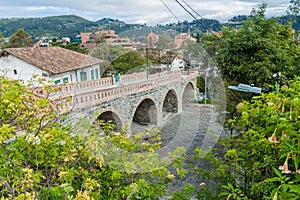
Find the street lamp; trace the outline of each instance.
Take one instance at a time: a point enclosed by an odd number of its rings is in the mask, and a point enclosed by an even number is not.
[[[244,92],[248,92],[252,93],[261,94],[263,92],[267,93],[268,92],[273,91],[269,88],[270,89],[265,89],[258,87],[253,86],[255,85],[240,84],[242,83],[238,84],[238,86],[228,86],[228,88],[234,90]]]
[[[209,67],[204,70],[202,71],[205,72],[204,81],[204,91],[205,89],[204,94],[204,102],[206,105],[207,95],[207,76],[210,69],[210,67]]]

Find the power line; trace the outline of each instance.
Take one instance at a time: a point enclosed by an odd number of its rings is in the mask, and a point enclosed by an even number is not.
[[[185,4],[187,6],[196,14],[198,15],[198,17],[202,18],[202,16],[196,11],[184,0],[182,0]]]
[[[179,24],[180,21],[172,11],[167,5],[167,4],[163,2],[163,0],[161,0],[161,1],[164,5],[175,18],[176,18]]]
[[[186,12],[196,20],[196,22],[200,23],[202,27],[206,28],[212,35],[214,35],[212,31],[207,27],[203,25],[202,20],[201,21],[198,19],[187,9],[177,0],[175,0]],[[197,13],[188,3],[183,0],[182,0],[187,6],[201,18],[203,17],[199,16],[201,15]]]
[[[188,10],[177,0],[175,0],[185,11],[197,21],[200,21]]]

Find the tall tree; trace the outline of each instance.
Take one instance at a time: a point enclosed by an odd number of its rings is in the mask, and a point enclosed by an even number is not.
[[[169,35],[165,34],[161,35],[160,35],[156,44],[157,48],[162,49],[166,49],[166,50],[170,49],[174,49],[175,46],[174,39],[172,39]]]
[[[3,37],[3,33],[1,31],[0,33],[0,43],[1,45],[4,40]]]
[[[27,32],[23,29],[18,29],[9,39],[9,41],[7,45],[4,47],[14,48],[25,47],[29,47],[33,45],[33,41],[32,39]]]
[[[245,101],[238,111],[239,115],[232,121],[235,126],[239,127],[234,135],[220,139],[219,142],[223,147],[221,152],[225,152],[220,159],[219,155],[211,159],[214,169],[211,173],[211,178],[222,185],[218,194],[219,199],[225,199],[220,196],[226,196],[226,199],[245,200],[252,199],[271,199],[275,200],[290,199],[299,199],[300,193],[300,144],[299,139],[300,135],[299,131],[300,125],[299,121],[300,113],[300,82],[298,77],[288,83],[289,87],[285,87],[280,91],[264,94],[249,101]]]
[[[252,17],[245,21],[242,27],[238,29],[227,27],[223,28],[217,50],[217,54],[216,58],[221,71],[226,81],[231,84],[236,84],[240,83],[253,84],[260,87],[264,87],[269,85],[273,85],[276,81],[272,76],[276,73],[281,72],[283,77],[288,78],[288,79],[299,73],[298,66],[300,63],[300,49],[294,38],[291,25],[284,25],[280,24],[274,19],[266,19],[265,14],[266,4],[262,4],[256,11],[255,9],[251,12]]]
[[[139,53],[133,50],[130,51],[118,57],[117,59],[112,62],[112,64],[115,70],[119,73],[124,74],[130,71],[133,72],[138,71],[142,69],[144,64],[146,63],[146,59],[143,57],[139,55]]]

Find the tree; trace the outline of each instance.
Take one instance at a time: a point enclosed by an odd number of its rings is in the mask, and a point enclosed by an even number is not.
[[[207,52],[211,57],[215,57],[216,56],[218,40],[219,40],[218,36],[209,34],[208,33],[204,33],[206,34],[203,34],[202,38],[200,38],[200,43]]]
[[[2,42],[4,41],[2,32],[0,32],[0,44],[4,43]]]
[[[134,72],[138,71],[142,69],[144,64],[146,63],[146,59],[140,56],[138,52],[133,50],[132,50],[128,52],[122,55],[121,55],[112,62],[112,65],[113,67],[117,72],[118,73],[124,74],[130,71],[133,72]]]
[[[67,49],[81,53],[86,54],[88,53],[88,49],[86,48],[82,48],[80,47],[80,43],[62,44],[64,43],[60,42],[53,41],[52,43],[51,41],[51,45],[53,46],[57,46]]]
[[[253,84],[259,87],[267,87],[270,85],[274,85],[276,81],[272,76],[276,73],[281,72],[283,77],[289,79],[293,78],[294,74],[299,74],[299,70],[297,66],[299,65],[300,52],[300,48],[294,39],[291,25],[281,25],[274,19],[266,19],[265,14],[266,4],[262,4],[258,10],[252,10],[252,17],[245,21],[244,22],[242,27],[238,29],[227,27],[223,28],[219,43],[217,49],[217,54],[216,59],[223,76],[228,83],[236,85],[238,83]]]
[[[80,126],[73,124],[73,128],[60,124],[64,120],[65,108],[60,104],[56,104],[48,99],[36,96],[31,85],[25,86],[16,80],[12,81],[0,76],[0,189],[1,187],[0,198],[5,200],[12,199],[138,199],[156,199],[160,196],[165,195],[167,183],[175,177],[165,166],[164,162],[153,151],[159,148],[160,135],[156,132],[146,132],[138,134],[133,137],[129,137],[124,129],[117,133],[113,131],[113,127],[106,123],[103,133],[96,124],[85,123],[83,118],[79,120]],[[180,160],[183,158],[174,152],[174,165],[170,164],[170,169],[175,168],[177,172],[181,172]],[[41,89],[46,93],[52,91],[48,85]],[[122,157],[121,149],[129,153],[130,157]],[[110,154],[112,144],[116,146],[114,154]],[[137,166],[141,167],[145,170],[137,170]],[[122,163],[115,158],[124,159]],[[142,159],[144,154],[147,155],[147,159]],[[142,140],[147,136],[150,140]],[[144,152],[139,154],[133,152]]]
[[[96,44],[100,44],[105,42],[105,35],[107,35],[103,32],[96,32],[94,37]]]
[[[165,50],[170,50],[174,49],[175,45],[174,40],[170,38],[170,36],[165,34],[164,35],[160,35],[158,38],[158,41],[156,43],[157,48]]]
[[[33,41],[32,39],[27,32],[23,29],[18,29],[9,39],[9,41],[7,45],[4,47],[11,48],[29,47],[31,47],[33,45]]]
[[[299,121],[300,115],[300,79],[296,78],[290,82],[288,87],[283,87],[280,92],[278,91],[262,95],[254,98],[250,101],[244,101],[242,106],[240,106],[239,114],[232,122],[239,131],[234,135],[221,139],[220,143],[223,146],[224,156],[219,155],[211,159],[214,165],[211,178],[216,178],[221,185],[219,196],[227,196],[227,199],[297,199],[300,194],[300,144],[299,139],[300,135],[299,131],[300,125]]]
[[[103,43],[99,43],[96,48],[94,48],[90,54],[92,56],[100,59],[105,61],[106,62],[101,65],[104,68],[100,70],[104,73],[102,76],[102,77],[108,75],[110,76],[111,74],[112,68],[113,70],[112,62],[117,59],[121,56],[125,54],[131,50],[123,48],[121,45],[110,45]]]

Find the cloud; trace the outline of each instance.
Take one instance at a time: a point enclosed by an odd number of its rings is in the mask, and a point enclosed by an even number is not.
[[[121,1],[113,0],[108,1],[100,0],[50,0],[46,0],[42,1],[38,0],[23,0],[5,1],[1,0],[0,17],[38,17],[54,15],[74,14],[95,21],[105,17],[115,18],[130,23],[146,23],[150,25],[163,24],[177,22],[177,20],[164,5],[161,0],[125,0]],[[191,7],[199,13],[202,17],[215,19],[224,22],[236,15],[249,14],[253,8],[257,8],[262,2],[258,0],[185,0]],[[284,14],[284,13],[288,6],[287,0],[269,0],[264,2],[268,3],[267,16],[276,16]],[[168,0],[162,0],[168,6],[180,21],[188,20],[189,21],[194,19],[184,11],[176,1]],[[187,8],[188,8],[182,0],[179,1]]]

